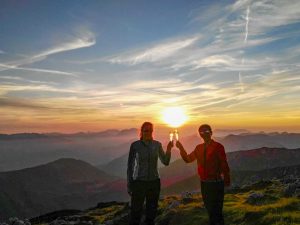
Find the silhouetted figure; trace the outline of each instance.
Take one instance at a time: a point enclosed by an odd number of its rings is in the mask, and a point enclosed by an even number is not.
[[[146,225],[154,225],[154,220],[156,216],[160,191],[160,181],[157,164],[159,158],[164,165],[169,165],[171,154],[171,149],[173,146],[173,142],[169,142],[166,153],[164,151],[161,143],[153,139],[153,124],[149,122],[144,122],[140,131],[140,140],[136,141],[131,144],[128,160],[127,174],[128,188],[128,192],[131,197],[131,202],[130,225],[139,225],[141,219],[144,201],[146,200]]]
[[[197,160],[198,168],[198,173],[200,177],[201,185],[201,191],[204,205],[208,212],[211,225],[224,225],[224,220],[222,210],[223,210],[224,192],[224,185],[229,187],[230,183],[230,174],[229,168],[226,157],[225,151],[223,145],[217,142],[212,139],[212,130],[210,126],[206,124],[204,124],[199,127],[198,131],[201,137],[205,143],[197,145],[193,152],[187,154],[182,144],[178,140],[175,146],[179,148],[182,159],[187,163],[194,162],[192,161]]]

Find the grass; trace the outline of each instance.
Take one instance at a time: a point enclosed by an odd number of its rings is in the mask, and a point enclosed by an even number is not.
[[[252,189],[247,186],[247,189],[238,191],[234,193],[228,193],[225,195],[223,212],[224,214],[225,224],[230,225],[300,225],[300,199],[296,197],[283,197],[282,193],[283,187],[278,183],[274,182],[266,186],[260,185]],[[183,202],[180,195],[173,195],[171,196],[166,196],[159,201],[158,215],[156,219],[157,225],[190,225],[209,224],[207,213],[202,200],[201,195],[194,195],[190,202]],[[128,208],[125,204],[117,204],[102,208],[98,208],[84,212],[82,216],[90,219],[95,224],[103,224],[109,220],[116,219],[119,215],[123,215],[113,224],[122,225],[128,224]],[[254,202],[248,203],[250,202],[246,200],[251,192],[261,193],[264,196]],[[176,202],[179,204],[172,208],[169,207],[172,202]]]

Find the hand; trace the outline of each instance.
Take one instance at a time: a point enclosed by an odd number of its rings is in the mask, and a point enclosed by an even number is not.
[[[170,150],[172,150],[170,149],[174,146],[173,141],[170,141],[167,146],[167,149]]]
[[[179,150],[183,149],[183,145],[178,141],[176,142],[176,146]]]

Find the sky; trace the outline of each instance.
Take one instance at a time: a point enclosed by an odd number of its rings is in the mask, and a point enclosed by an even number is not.
[[[300,132],[300,0],[240,0],[236,1],[186,0],[103,0],[91,1],[1,0],[0,7],[0,133],[37,132],[57,132],[98,131],[108,129],[122,129],[140,126],[143,121],[151,121],[158,127],[169,129],[162,119],[162,112],[169,107],[180,107],[186,114],[188,119],[184,125],[185,129],[196,129],[201,123],[208,123],[219,129],[240,129],[274,131]]]

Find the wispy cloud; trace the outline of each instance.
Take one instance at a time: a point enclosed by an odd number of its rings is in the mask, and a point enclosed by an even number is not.
[[[21,70],[37,72],[45,73],[49,73],[70,76],[77,76],[76,74],[69,72],[61,71],[53,69],[32,68],[24,67],[26,65],[32,64],[46,59],[49,56],[60,53],[64,52],[92,46],[96,44],[96,41],[95,36],[92,32],[88,31],[84,32],[82,32],[77,36],[76,37],[66,41],[53,47],[43,51],[37,54],[23,58],[23,59],[0,64],[0,71],[11,70]]]
[[[5,107],[20,108],[34,110],[43,110],[48,109],[50,108],[41,105],[30,102],[24,100],[8,98],[0,98],[0,103],[2,107]]]
[[[60,71],[56,70],[41,69],[35,68],[23,67],[12,65],[10,65],[0,64],[0,69],[1,71],[10,70],[20,70],[27,71],[38,72],[54,74],[64,75],[67,76],[78,77],[77,75],[69,72]]]
[[[33,84],[29,85],[15,84],[0,84],[0,95],[4,96],[8,94],[8,93],[21,92],[31,92],[29,93],[39,92],[43,93],[50,92],[64,94],[76,94],[77,92],[71,89],[63,89],[59,88],[46,84]]]
[[[95,36],[92,32],[88,31],[86,31],[79,36],[74,38],[71,40],[63,43],[59,45],[52,48],[46,50],[38,54],[33,56],[32,59],[41,59],[50,55],[51,55],[72,50],[81,49],[79,48],[84,48],[92,46],[96,44],[96,40]]]
[[[0,76],[0,80],[6,80],[17,81],[27,84],[27,83],[40,84],[57,85],[58,83],[51,81],[44,81],[36,80],[26,79],[22,77],[16,76]]]
[[[254,34],[259,34],[264,33],[275,27],[282,26],[298,22],[300,21],[300,2],[296,0],[283,1],[279,0],[275,0],[271,1],[267,0],[256,1],[252,0],[240,0],[228,8],[235,12],[241,10],[243,10],[250,6],[252,12],[251,21],[252,19],[251,28]]]
[[[192,38],[188,38],[181,40],[177,40],[164,43],[142,50],[134,51],[136,52],[124,53],[123,55],[109,58],[107,61],[111,63],[124,64],[128,64],[133,65],[141,63],[152,62],[157,62],[172,56],[179,51],[192,45],[200,38],[198,37],[190,37]]]

